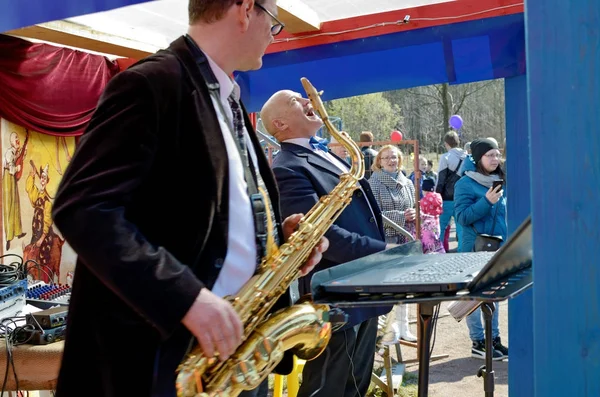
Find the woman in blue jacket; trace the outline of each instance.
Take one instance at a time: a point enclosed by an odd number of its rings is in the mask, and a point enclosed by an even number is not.
[[[506,207],[506,197],[501,185],[493,189],[493,181],[504,180],[505,176],[501,166],[501,154],[496,141],[488,138],[475,140],[471,142],[472,161],[465,161],[464,175],[455,185],[454,201],[456,221],[463,226],[461,252],[473,252],[477,234],[487,234],[502,237],[505,242],[507,238]],[[478,309],[466,318],[472,345],[472,357],[485,359],[484,329],[481,310]],[[492,321],[492,333],[494,349],[493,360],[501,360],[508,357],[508,348],[502,345],[499,334],[498,321],[498,306],[496,305]]]

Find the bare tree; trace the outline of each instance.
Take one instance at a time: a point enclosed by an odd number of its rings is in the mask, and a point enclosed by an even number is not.
[[[449,122],[450,116],[459,113],[465,122],[458,133],[465,142],[481,136],[492,136],[502,142],[504,135],[504,91],[503,80],[492,80],[490,81],[458,85],[440,84],[387,92],[383,95],[392,103],[403,108],[403,124],[397,127],[404,131],[404,135],[420,141],[423,151],[434,151],[439,154],[443,150],[443,136],[450,129]]]

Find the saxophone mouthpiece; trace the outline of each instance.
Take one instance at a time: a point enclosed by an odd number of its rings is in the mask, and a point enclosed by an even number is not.
[[[304,77],[300,79],[308,98],[313,105],[314,109],[322,120],[325,123],[328,118],[328,116],[326,112],[321,99],[321,95],[323,94],[323,90],[318,92],[308,79]]]
[[[324,91],[322,90],[317,92],[315,88],[306,77],[301,77],[301,82],[309,98],[312,96],[316,98],[322,96]]]
[[[301,82],[306,93],[310,100],[311,95],[312,96],[318,96],[319,94],[314,87],[307,78],[303,77],[302,76],[301,81]]]

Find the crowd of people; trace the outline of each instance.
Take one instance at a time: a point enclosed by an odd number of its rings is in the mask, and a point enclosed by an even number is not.
[[[288,89],[273,94],[260,111],[264,126],[282,145],[272,165],[268,163],[240,98],[240,88],[231,77],[234,72],[261,68],[263,52],[285,25],[278,20],[276,0],[189,0],[189,30],[171,45],[118,74],[108,84],[59,186],[52,212],[53,220],[77,256],[63,357],[56,392],[57,397],[79,396],[84,389],[89,396],[174,396],[177,368],[192,346],[199,345],[206,356],[227,360],[243,341],[243,322],[229,301],[253,275],[266,251],[265,241],[285,242],[306,212],[333,189],[350,166],[314,137],[321,124],[308,99]],[[400,170],[402,153],[394,146],[366,150],[370,178],[361,180],[350,203],[317,245],[300,271],[299,292],[307,295],[313,273],[405,243],[403,235],[383,223],[382,213],[413,234],[418,204],[424,220],[423,239],[425,252],[444,254],[442,233],[452,216],[463,229],[457,233],[461,251],[470,251],[474,234],[494,231],[506,237],[504,189],[491,189],[493,181],[503,178],[498,145],[488,138],[471,142],[471,157],[467,158],[455,133],[446,134],[447,153],[441,159],[437,176],[426,158],[419,162],[422,183],[418,186]],[[391,306],[350,310],[347,324],[333,333],[325,354],[305,364],[299,397],[366,396],[373,366],[378,317],[393,310]],[[397,339],[416,340],[408,328],[407,307],[395,305]],[[468,322],[473,340],[473,352],[480,351],[481,327],[475,316]],[[265,208],[269,209],[275,229],[272,236],[264,236]],[[253,390],[241,393],[244,397],[267,395],[265,380]],[[274,371],[286,374],[292,366],[288,353]],[[274,309],[292,305],[292,293],[288,289]],[[506,356],[495,328],[495,350]],[[456,178],[452,196],[445,185]],[[86,371],[80,372],[80,362],[87,362]],[[456,177],[463,164],[464,177]],[[109,326],[98,326],[99,317]]]

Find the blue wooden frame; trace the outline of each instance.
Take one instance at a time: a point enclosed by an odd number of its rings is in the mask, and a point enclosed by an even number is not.
[[[384,91],[448,82],[452,84],[458,84],[491,79],[517,76],[525,73],[525,43],[523,14],[513,14],[504,16],[413,30],[391,34],[268,54],[263,59],[263,67],[258,70],[236,74],[236,80],[242,89],[242,98],[247,109],[255,113],[275,91],[289,89],[304,93],[299,77],[307,77],[315,87],[324,91],[323,99],[328,100]]]
[[[534,262],[533,315],[533,376],[535,396],[600,396],[600,266],[598,258],[600,252],[599,211],[600,183],[600,2],[596,0],[526,0],[526,23],[527,38],[529,123],[531,151],[531,182]]]
[[[510,235],[531,213],[531,191],[529,129],[527,99],[527,77],[523,75],[505,79],[506,156],[507,182],[507,202],[511,204],[507,206],[508,231]],[[509,364],[509,396],[514,397],[528,397],[533,396],[533,323],[532,290],[530,289],[508,302],[509,338],[510,359]]]

